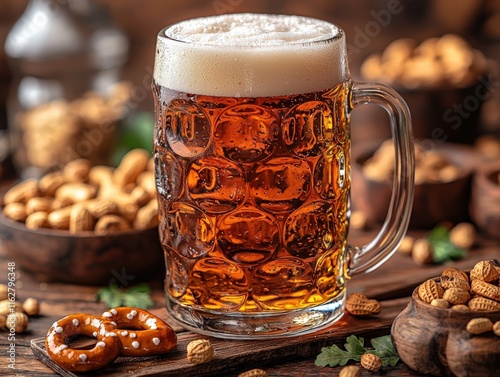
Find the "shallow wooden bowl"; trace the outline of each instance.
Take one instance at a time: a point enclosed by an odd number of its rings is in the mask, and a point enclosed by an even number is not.
[[[495,322],[500,320],[500,311],[479,312],[475,311],[454,311],[450,309],[434,307],[418,298],[417,288],[414,290],[410,304],[394,320],[391,331],[395,347],[402,361],[412,369],[424,374],[431,374],[435,376],[459,376],[478,377],[491,376],[493,371],[500,372],[500,338],[492,332],[485,333],[480,335],[471,335],[466,330],[467,323],[473,318],[486,317]]]
[[[485,234],[493,238],[500,239],[500,186],[499,181],[500,167],[500,163],[493,163],[479,169],[474,176],[473,181],[471,204],[471,216],[478,228]]]
[[[414,229],[421,229],[430,228],[442,222],[447,221],[456,223],[469,220],[469,206],[472,176],[474,170],[478,163],[478,156],[471,147],[449,143],[443,144],[434,144],[434,150],[444,155],[450,161],[460,168],[461,174],[452,181],[436,183],[424,183],[415,185],[413,207],[409,226]],[[373,154],[380,145],[370,143],[360,147],[357,151],[353,151],[353,160],[352,167],[353,173],[352,194],[353,208],[364,212],[371,223],[382,223],[386,216],[389,206],[392,189],[392,182],[384,181],[374,181],[363,174],[362,166]]]
[[[45,282],[60,282],[90,285],[106,285],[114,283],[120,286],[132,285],[142,281],[162,278],[164,270],[163,254],[159,240],[158,227],[145,230],[139,230],[116,233],[111,235],[99,236],[89,232],[78,234],[71,234],[66,231],[48,229],[30,230],[21,223],[14,222],[0,213],[0,247],[5,250],[7,259],[16,263],[16,266],[33,275],[37,280]]]

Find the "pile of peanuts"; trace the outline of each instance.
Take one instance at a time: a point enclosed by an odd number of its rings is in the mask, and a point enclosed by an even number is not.
[[[36,167],[46,171],[50,169],[56,164],[65,164],[68,160],[68,150],[77,152],[82,141],[89,138],[91,134],[99,132],[101,140],[86,157],[92,161],[106,161],[117,130],[117,122],[123,118],[130,97],[131,85],[125,81],[114,85],[111,89],[108,98],[96,92],[85,93],[82,97],[72,101],[67,101],[63,99],[51,101],[30,109],[16,117],[22,134],[20,144],[15,152],[16,160],[23,165]]]
[[[418,295],[421,300],[430,304],[433,306],[443,308],[450,308],[450,310],[481,311],[489,311],[500,310],[500,287],[499,283],[500,271],[500,266],[495,265],[489,261],[479,261],[469,273],[453,268],[446,268],[442,273],[439,280],[430,279],[421,284],[418,288]]]
[[[398,39],[388,45],[382,53],[370,55],[362,64],[361,73],[366,80],[380,81],[407,88],[433,88],[445,86],[450,87],[465,87],[474,83],[480,75],[488,72],[488,62],[481,52],[471,47],[469,43],[459,36],[451,33],[438,38],[429,38],[418,45],[414,39]]]
[[[438,281],[433,279],[427,280],[418,287],[418,296],[422,301],[426,302],[435,307],[458,311],[476,311],[485,313],[485,317],[474,318],[469,321],[466,326],[466,331],[473,335],[477,335],[493,331],[495,335],[500,336],[500,321],[493,323],[487,316],[488,311],[500,311],[500,266],[495,265],[489,261],[479,261],[468,274],[463,271],[453,268],[446,268],[442,273]]]
[[[74,233],[93,231],[97,236],[132,229],[146,229],[158,225],[158,202],[157,204],[153,161],[148,151],[141,149],[133,149],[125,155],[116,169],[106,166],[92,166],[89,160],[79,159],[69,162],[62,170],[49,173],[38,180],[28,179],[11,188],[3,197],[4,207],[2,211],[3,215],[17,222],[22,222],[30,229],[48,228],[67,231]]]
[[[415,143],[415,184],[429,183],[448,182],[460,177],[461,169],[440,152],[433,150],[425,150],[419,143]],[[376,181],[385,181],[392,178],[394,167],[394,157],[395,159],[393,139],[384,141],[371,157],[362,165],[363,173],[370,179]]]
[[[28,326],[30,316],[39,316],[40,304],[38,300],[32,297],[28,298],[22,303],[19,301],[12,301],[8,299],[8,287],[4,284],[0,284],[0,331],[6,331],[9,329],[14,328],[16,333],[21,333],[25,332]]]

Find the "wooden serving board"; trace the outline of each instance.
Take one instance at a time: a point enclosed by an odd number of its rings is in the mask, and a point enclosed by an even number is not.
[[[294,338],[270,340],[242,341],[209,338],[215,349],[214,359],[209,363],[195,366],[186,360],[186,347],[190,341],[206,337],[187,331],[178,332],[178,344],[176,349],[163,357],[138,358],[119,358],[107,368],[99,371],[99,376],[114,377],[130,374],[137,376],[208,376],[221,375],[244,365],[250,369],[288,360],[314,357],[321,352],[321,348],[332,344],[343,345],[347,336],[355,334],[366,339],[388,334],[394,319],[409,302],[407,297],[382,302],[382,311],[379,316],[370,318],[356,318],[347,314],[340,320],[331,326],[315,333]],[[49,358],[46,352],[43,337],[31,340],[31,347],[35,356],[62,376],[69,377],[85,376],[83,374],[75,374],[62,369]]]

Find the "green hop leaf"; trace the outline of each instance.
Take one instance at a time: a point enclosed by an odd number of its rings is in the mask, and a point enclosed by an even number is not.
[[[127,289],[120,289],[117,285],[112,285],[99,289],[96,295],[97,300],[105,303],[110,308],[123,306],[134,307],[145,309],[147,309],[153,305],[153,302],[150,295],[150,287],[146,284],[139,284],[139,285],[131,287]]]

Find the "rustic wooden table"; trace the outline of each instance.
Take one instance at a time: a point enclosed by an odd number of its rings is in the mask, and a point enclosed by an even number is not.
[[[327,333],[331,335],[331,342],[328,337],[321,342],[294,340],[277,341],[267,343],[268,347],[262,346],[262,342],[239,342],[213,339],[216,348],[217,356],[214,362],[226,366],[224,371],[213,371],[208,363],[194,368],[188,365],[169,375],[236,376],[243,371],[257,367],[265,369],[270,376],[336,376],[341,368],[319,367],[314,365],[315,356],[320,347],[331,343],[343,344],[346,337],[355,329],[368,340],[371,335],[390,334],[390,322],[405,306],[409,300],[408,296],[419,282],[439,274],[445,267],[435,266],[418,267],[407,255],[395,254],[387,263],[371,274],[356,277],[347,284],[350,292],[359,291],[382,301],[383,308],[381,316],[373,322],[364,322],[346,315],[339,323],[340,333],[335,336],[335,327]],[[34,297],[41,301],[41,315],[31,319],[28,332],[16,335],[15,344],[15,369],[9,368],[8,351],[12,343],[5,332],[0,333],[0,376],[15,375],[45,377],[58,375],[54,371],[35,357],[30,346],[31,340],[43,337],[53,322],[62,317],[77,312],[100,314],[106,309],[104,304],[95,301],[95,295],[98,287],[81,286],[55,283],[41,283],[18,268],[16,274],[16,298],[21,301],[29,297]],[[471,250],[467,258],[452,265],[469,270],[477,260],[499,258],[500,253],[495,241],[482,239],[477,247]],[[168,315],[164,307],[164,298],[160,282],[152,282],[154,306],[151,311],[168,321]],[[380,374],[386,376],[420,376],[400,362],[395,368],[385,368]],[[135,375],[167,375],[152,360],[149,364],[148,374],[141,367],[133,371]],[[0,281],[6,283],[9,262],[3,250],[0,250]],[[109,372],[101,372],[96,375],[118,376],[134,369],[133,361]],[[364,243],[372,237],[373,233],[351,232],[351,243],[356,244]],[[185,342],[200,336],[175,328],[179,333],[179,339]],[[267,350],[257,358],[256,349],[260,347]],[[177,357],[183,358],[184,346],[180,346]],[[361,376],[373,376],[374,374],[363,370]]]

